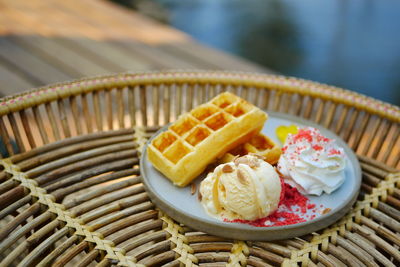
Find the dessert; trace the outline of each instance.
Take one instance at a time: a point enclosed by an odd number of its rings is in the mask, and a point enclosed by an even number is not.
[[[255,134],[249,141],[243,144],[236,147],[227,153],[220,159],[220,163],[226,163],[231,161],[237,156],[243,156],[249,154],[255,154],[262,157],[267,162],[271,164],[276,164],[278,161],[281,154],[281,148],[268,137],[260,133]]]
[[[234,162],[219,165],[213,172],[208,174],[202,182],[200,186],[201,202],[206,210],[211,216],[226,220],[233,220],[237,219],[244,220],[253,220],[265,217],[274,212],[278,207],[281,195],[281,184],[280,177],[272,166],[258,157],[253,155],[248,155],[234,159]]]
[[[296,187],[302,194],[316,195],[320,196],[323,192],[330,194],[340,186],[344,181],[345,155],[343,149],[335,144],[335,140],[324,137],[319,130],[311,127],[300,129],[297,134],[289,134],[282,149],[283,152],[278,163],[278,171],[284,176],[285,182]]]
[[[259,132],[267,118],[267,114],[253,105],[229,92],[225,92],[217,96],[210,101],[197,107],[190,112],[179,117],[177,121],[170,125],[167,131],[161,133],[152,140],[147,149],[148,158],[155,168],[157,169],[173,182],[176,186],[185,186],[204,171],[207,165],[214,161],[219,157],[223,156],[226,152],[247,141],[254,135]]]

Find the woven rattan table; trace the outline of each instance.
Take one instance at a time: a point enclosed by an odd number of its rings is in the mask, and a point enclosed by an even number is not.
[[[400,108],[349,91],[298,79],[258,74],[196,71],[129,74],[99,77],[52,85],[0,100],[0,128],[1,138],[6,150],[0,162],[0,266],[65,266],[107,266],[111,265],[188,266],[241,266],[299,265],[311,266],[400,266],[400,175],[398,170],[400,158]],[[161,126],[173,120],[180,114],[226,90],[234,92],[264,109],[293,114],[319,123],[337,133],[357,152],[363,171],[363,182],[358,201],[350,212],[335,224],[319,232],[297,238],[273,242],[247,242],[224,239],[198,232],[174,221],[151,203],[140,179],[139,158],[143,144]]]

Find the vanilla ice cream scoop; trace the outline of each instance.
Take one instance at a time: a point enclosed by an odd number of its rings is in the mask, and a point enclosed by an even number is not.
[[[278,170],[284,177],[286,182],[291,185],[296,187],[302,194],[320,195],[324,192],[329,194],[338,188],[344,181],[345,155],[344,150],[335,143],[335,140],[327,138],[320,134],[319,130],[309,127],[299,130],[298,134],[289,134],[282,149],[283,151],[278,163]]]
[[[265,217],[275,211],[278,207],[282,188],[279,176],[275,170],[270,164],[255,156],[251,155],[246,155],[235,160],[235,161],[220,165],[202,181],[200,187],[201,201],[206,211],[212,216],[219,218],[231,220],[236,219],[253,220]]]

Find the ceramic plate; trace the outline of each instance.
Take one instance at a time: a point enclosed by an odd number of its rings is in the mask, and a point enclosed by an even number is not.
[[[323,228],[333,223],[343,216],[351,207],[356,200],[361,183],[361,172],[358,160],[352,150],[340,138],[330,131],[316,124],[297,117],[279,113],[268,112],[269,118],[265,124],[262,132],[280,144],[276,136],[275,129],[281,125],[289,125],[294,124],[300,127],[311,126],[320,129],[321,133],[327,137],[335,139],[340,146],[343,147],[346,154],[345,180],[341,187],[329,195],[325,194],[318,196],[309,196],[310,202],[319,207],[329,208],[330,212],[323,214],[319,212],[315,212],[315,218],[307,221],[291,225],[264,227],[257,227],[246,224],[238,223],[224,222],[211,217],[205,212],[197,197],[197,193],[191,196],[191,187],[180,188],[173,185],[164,175],[157,171],[147,159],[146,145],[142,154],[140,163],[143,182],[150,197],[158,207],[171,217],[180,222],[194,229],[211,234],[228,238],[244,240],[272,240],[289,238],[306,234]],[[198,177],[195,181],[198,190],[201,181],[205,175]],[[165,131],[167,126],[158,131]]]

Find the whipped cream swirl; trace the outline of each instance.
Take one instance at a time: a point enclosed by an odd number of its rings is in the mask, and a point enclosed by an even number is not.
[[[285,177],[285,182],[295,187],[303,194],[316,195],[320,195],[324,192],[330,194],[344,183],[345,154],[343,148],[336,145],[335,140],[324,137],[319,130],[311,127],[307,127],[299,130],[298,134],[289,134],[284,145],[282,154],[278,163],[278,170]]]

